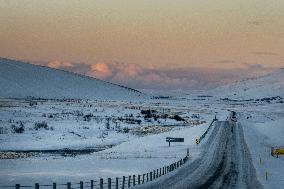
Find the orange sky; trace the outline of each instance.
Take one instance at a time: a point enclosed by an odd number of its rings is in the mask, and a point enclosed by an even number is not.
[[[117,61],[140,65],[159,67],[199,67],[230,68],[241,67],[245,64],[260,64],[266,67],[284,67],[284,0],[278,0],[182,0],[98,0],[94,1],[74,0],[0,0],[0,56],[4,57],[34,61],[44,61],[48,62],[56,60],[68,62],[81,62],[89,64],[94,64],[100,62],[113,62]]]

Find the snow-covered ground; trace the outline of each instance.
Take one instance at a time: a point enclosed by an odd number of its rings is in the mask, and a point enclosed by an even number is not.
[[[24,100],[2,99],[0,102],[2,105],[0,115],[0,138],[1,142],[0,146],[0,150],[44,150],[70,148],[74,149],[81,148],[87,148],[106,145],[116,145],[124,141],[132,139],[138,136],[163,132],[171,130],[176,126],[189,126],[198,125],[206,121],[208,116],[212,115],[212,111],[206,108],[194,107],[187,107],[176,102],[170,103],[163,101],[146,101],[143,103],[134,103],[118,101],[106,101],[76,100],[72,101],[68,100]],[[22,128],[23,126],[24,131],[19,133],[15,130]]]
[[[184,157],[189,147],[191,160],[197,158],[200,152],[200,147],[195,145],[195,139],[203,134],[216,114],[217,109],[200,105],[198,101],[189,104],[187,100],[167,99],[157,99],[136,103],[117,101],[93,101],[89,100],[63,101],[54,100],[42,101],[32,101],[8,99],[2,99],[2,105],[0,115],[0,127],[3,133],[0,137],[1,142],[0,150],[50,150],[67,148],[74,149],[84,149],[98,146],[113,145],[113,147],[102,151],[89,154],[63,157],[57,154],[34,154],[25,158],[7,159],[0,159],[0,184],[29,184],[37,182],[44,183],[75,181],[94,179],[101,177],[119,177],[131,174],[144,173],[176,161]],[[185,143],[172,143],[169,148],[165,137],[184,137]],[[11,127],[15,124],[18,128],[22,122],[26,130],[22,133],[13,133]],[[47,122],[48,129],[43,128],[36,130],[34,124],[38,122]],[[227,110],[218,110],[217,118],[225,119]],[[151,109],[153,117],[147,118],[140,112]],[[173,115],[178,115],[183,121],[176,121]],[[123,128],[128,128],[130,132],[125,132]],[[91,113],[90,119],[84,118]],[[137,124],[137,120],[142,121]]]
[[[259,180],[265,188],[275,188],[279,189],[283,188],[284,180],[284,157],[279,155],[279,158],[273,157],[271,155],[271,147],[277,147],[284,146],[284,104],[277,105],[269,105],[257,107],[253,107],[242,109],[240,116],[241,118],[240,124],[242,124],[245,133],[245,137],[252,155],[254,165],[256,169]],[[266,171],[268,176],[266,181]]]
[[[0,183],[11,185],[16,183],[29,184],[37,182],[49,184],[53,182],[64,183],[70,181],[75,182],[79,182],[80,180],[87,181],[92,179],[112,177],[112,178],[136,174],[140,174],[145,173],[169,164],[178,160],[186,156],[187,148],[190,148],[190,155],[192,160],[198,157],[200,151],[195,143],[195,138],[199,136],[205,131],[208,125],[206,124],[194,127],[174,130],[170,132],[137,138],[129,141],[110,149],[88,155],[82,155],[74,157],[56,158],[51,156],[34,157],[22,159],[9,159],[1,160],[0,179]],[[172,143],[170,148],[165,140],[166,136],[177,137],[185,137],[185,143]]]

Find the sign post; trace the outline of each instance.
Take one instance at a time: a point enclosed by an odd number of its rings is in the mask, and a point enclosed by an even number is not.
[[[166,142],[168,142],[169,144],[169,148],[170,146],[171,141],[172,142],[184,142],[184,138],[178,138],[170,137],[166,137]]]

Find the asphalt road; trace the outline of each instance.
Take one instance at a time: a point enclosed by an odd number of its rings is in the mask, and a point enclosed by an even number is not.
[[[194,189],[217,188],[247,188],[252,189],[254,188],[261,189],[262,185],[258,182],[247,145],[245,142],[243,132],[241,125],[231,121],[217,121],[212,132],[205,145],[202,154],[202,156],[191,163],[186,164],[181,168],[172,173],[161,178],[138,187],[136,188],[147,189]]]

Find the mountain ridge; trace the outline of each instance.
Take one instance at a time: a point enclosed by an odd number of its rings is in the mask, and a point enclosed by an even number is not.
[[[117,100],[115,99],[126,100],[140,98],[145,95],[138,90],[112,83],[88,76],[82,75],[68,71],[48,67],[40,65],[36,65],[21,61],[4,58],[0,58],[0,86],[3,90],[0,91],[0,97],[5,98],[24,98],[28,96],[46,98],[71,98],[94,99]],[[48,90],[44,89],[49,87],[52,92],[48,93]],[[110,88],[114,90],[113,92],[118,94],[114,95],[111,91]],[[45,84],[46,86],[41,86]]]
[[[238,99],[261,98],[270,97],[280,96],[284,96],[284,69],[282,68],[281,68],[265,75],[238,81],[222,86],[216,88],[208,91],[209,95],[216,95],[218,96]]]

